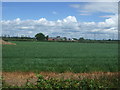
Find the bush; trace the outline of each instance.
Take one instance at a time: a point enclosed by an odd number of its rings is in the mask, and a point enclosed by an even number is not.
[[[82,80],[78,79],[80,80],[70,79],[59,78],[59,79],[54,78],[50,78],[50,77],[46,79],[45,77],[39,74],[38,73],[37,78],[38,78],[36,83],[34,84],[30,83],[28,79],[26,85],[22,87],[14,86],[15,87],[11,86],[7,86],[4,81],[3,84],[4,82],[3,87],[6,88],[34,88],[43,89],[41,90],[46,89],[44,90],[49,89],[49,90],[60,89],[71,89],[69,90],[78,89],[90,89],[95,88],[93,89],[108,88],[119,88],[118,81],[119,80],[115,77],[111,78],[110,77],[106,77],[102,76],[101,78],[97,79],[93,79],[83,78]]]

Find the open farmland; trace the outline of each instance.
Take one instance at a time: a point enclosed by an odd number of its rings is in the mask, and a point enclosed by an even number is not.
[[[3,67],[3,72],[12,72],[16,71],[29,72],[39,72],[43,71],[56,72],[73,72],[77,73],[86,72],[101,72],[99,71],[108,72],[115,72],[117,71],[118,61],[117,54],[118,56],[118,46],[117,44],[95,43],[72,43],[54,42],[21,42],[17,41],[12,43],[16,43],[16,45],[3,45],[2,51],[3,55],[3,61],[2,59]]]

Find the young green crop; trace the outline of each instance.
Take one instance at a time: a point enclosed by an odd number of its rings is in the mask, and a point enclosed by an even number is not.
[[[3,71],[23,71],[27,72],[31,71],[36,72],[44,71],[57,72],[67,72],[67,71],[79,73],[80,72],[86,72],[103,71],[107,72],[108,71],[113,72],[117,71],[118,63],[117,64],[118,58],[118,46],[117,44],[97,43],[76,43],[50,42],[29,42],[15,41],[16,45],[3,45],[2,51],[3,57],[2,63],[3,65]]]

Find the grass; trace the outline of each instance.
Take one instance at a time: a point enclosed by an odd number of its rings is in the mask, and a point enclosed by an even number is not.
[[[93,72],[97,71],[110,72],[114,72],[118,71],[118,46],[117,44],[97,43],[72,43],[54,42],[29,42],[15,41],[17,42],[12,42],[18,44],[16,45],[3,45],[2,51],[3,53],[3,58],[2,62],[3,66],[3,71],[8,71],[10,72],[17,71],[32,72],[30,71],[37,72],[43,71],[62,72],[66,72],[68,71],[77,73],[84,72]]]

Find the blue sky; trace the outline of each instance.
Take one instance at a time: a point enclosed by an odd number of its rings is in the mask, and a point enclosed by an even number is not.
[[[117,35],[117,3],[109,2],[63,2],[3,2],[2,5],[2,12],[3,18],[2,16],[3,24],[3,34],[17,35],[21,35],[34,36],[36,33],[41,32],[45,34],[46,35],[54,36],[61,35],[59,36],[64,36],[72,38],[74,37],[79,38],[79,37],[92,38],[94,37],[94,34],[97,34],[98,38],[97,36],[96,39],[112,38],[113,34]]]
[[[48,20],[55,20],[62,19],[68,16],[74,16],[76,17],[78,21],[96,21],[94,22],[104,21],[105,19],[106,18],[102,18],[98,16],[103,16],[107,14],[108,15],[113,15],[112,13],[100,12],[95,12],[95,14],[85,15],[86,16],[82,15],[78,15],[81,13],[77,11],[76,8],[73,8],[69,6],[72,4],[77,4],[81,5],[81,7],[87,4],[88,4],[88,2],[84,3],[86,2],[77,2],[79,3],[73,2],[75,3],[69,2],[13,2],[15,3],[11,2],[12,3],[8,2],[9,3],[5,2],[4,2],[3,5],[3,19],[6,20],[10,20],[18,18],[20,18],[24,20],[25,19],[38,19],[43,17],[47,19]],[[84,11],[84,9],[79,9],[82,11]],[[56,12],[56,14],[54,13],[52,12]]]

